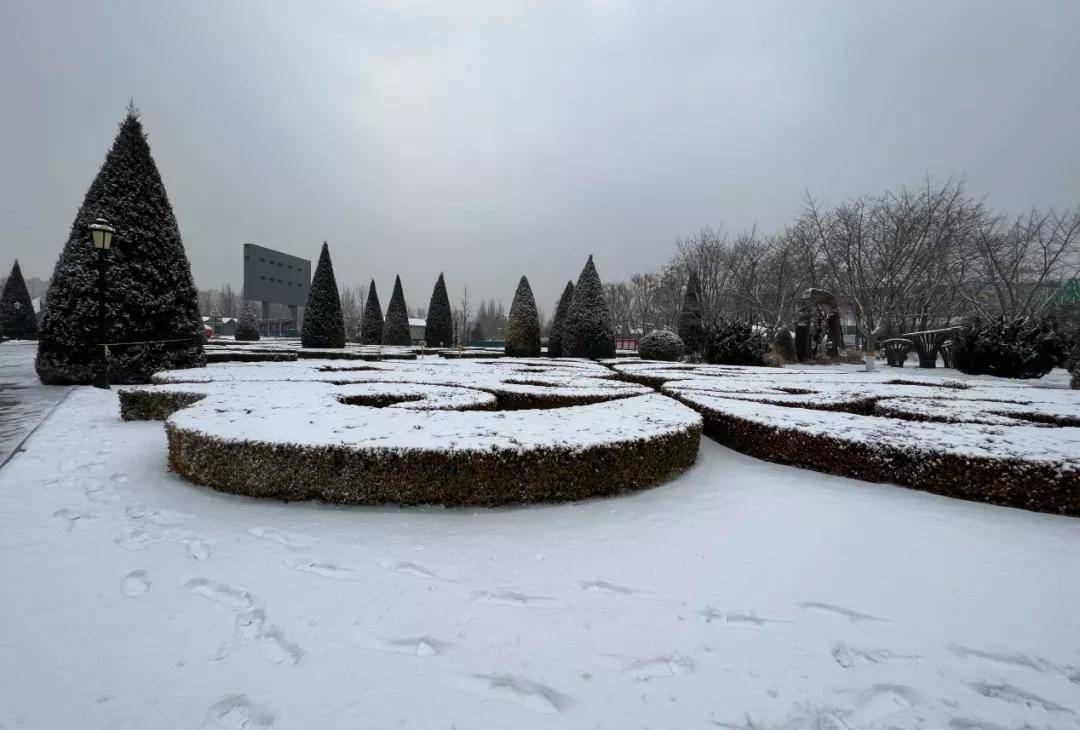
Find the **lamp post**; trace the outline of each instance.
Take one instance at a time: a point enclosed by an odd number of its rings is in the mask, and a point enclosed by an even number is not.
[[[112,237],[115,231],[104,219],[99,218],[87,227],[91,234],[91,241],[94,248],[97,252],[98,286],[97,336],[99,348],[94,367],[94,377],[93,386],[98,388],[109,389],[105,340],[105,300],[107,253],[110,249]]]

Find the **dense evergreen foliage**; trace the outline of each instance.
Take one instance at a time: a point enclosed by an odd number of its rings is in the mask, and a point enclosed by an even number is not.
[[[777,352],[786,362],[796,362],[797,358],[794,338],[790,330],[783,326],[776,335],[775,343]]]
[[[758,331],[748,322],[740,320],[730,320],[722,319],[706,336],[704,348],[704,358],[709,363],[735,365],[754,365],[758,366],[766,364],[765,356],[769,349],[769,340],[764,334]]]
[[[381,306],[378,296],[375,282],[372,278],[369,288],[368,294],[362,317],[360,336],[360,343],[366,345],[378,345],[382,343],[383,329],[384,324]]]
[[[1051,321],[1031,318],[1008,319],[1001,317],[994,319],[975,318],[969,321],[954,340],[954,366],[967,374],[986,374],[1000,377],[1019,378],[1040,378],[1047,374],[1058,362],[1061,352],[1061,341]]]
[[[676,333],[665,329],[660,329],[651,331],[643,336],[638,344],[638,354],[642,359],[668,361],[675,361],[680,359],[685,351],[684,343]]]
[[[440,273],[433,290],[427,312],[425,330],[425,341],[428,347],[453,347],[454,333],[452,312],[443,274]]]
[[[37,320],[32,301],[29,295],[18,261],[16,260],[0,295],[0,333],[12,339],[35,339],[37,335]]]
[[[301,345],[306,348],[343,348],[345,344],[345,330],[340,297],[327,244],[324,240],[310,288],[301,331]]]
[[[574,293],[574,282],[568,281],[556,305],[548,339],[547,352],[548,357],[563,357],[563,332],[565,321],[571,307]]]
[[[483,327],[479,321],[476,321],[471,330],[469,337],[470,344],[474,344],[485,341],[486,337]]]
[[[701,353],[705,345],[706,335],[703,321],[702,308],[700,300],[700,282],[696,272],[691,271],[688,279],[678,322],[678,334],[683,341],[687,351],[693,353]]]
[[[506,355],[517,357],[536,357],[540,355],[541,341],[539,319],[534,297],[527,277],[522,276],[517,287],[509,312],[504,346]]]
[[[90,383],[100,343],[137,343],[110,345],[109,374],[113,383],[147,382],[155,371],[205,366],[202,325],[198,310],[197,294],[175,217],[137,113],[132,106],[122,123],[113,145],[78,210],[67,241],[54,270],[42,321],[36,368],[44,384]],[[111,250],[104,253],[107,263],[104,334],[99,338],[97,272],[99,252],[92,247],[88,227],[96,218],[104,218],[116,229]]]
[[[590,255],[575,287],[571,305],[562,327],[562,348],[564,356],[590,358],[594,359],[615,357],[615,349],[612,323],[602,284],[591,255]]]
[[[240,314],[234,336],[234,340],[245,341],[256,341],[260,339],[260,335],[258,327],[258,316],[254,304],[249,302],[244,304],[243,308]]]
[[[389,345],[407,346],[412,344],[411,335],[409,327],[409,317],[401,283],[400,276],[396,276],[392,296],[388,307],[383,329],[382,344]]]

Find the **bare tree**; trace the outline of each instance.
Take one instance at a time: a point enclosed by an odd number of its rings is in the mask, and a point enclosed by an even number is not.
[[[633,318],[632,300],[629,286],[623,282],[609,282],[604,285],[604,292],[615,333],[622,337],[629,337]]]

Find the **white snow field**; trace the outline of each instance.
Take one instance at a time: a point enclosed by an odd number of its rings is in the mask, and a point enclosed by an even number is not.
[[[249,728],[800,728],[1080,728],[1080,520],[967,502],[885,485],[875,485],[755,460],[702,439],[697,465],[666,485],[629,495],[587,502],[499,509],[344,507],[243,498],[198,487],[168,472],[163,423],[120,421],[117,393],[78,387],[0,472],[0,728]]]

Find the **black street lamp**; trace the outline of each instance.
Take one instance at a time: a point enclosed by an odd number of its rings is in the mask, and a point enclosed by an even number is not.
[[[97,251],[98,285],[98,301],[97,334],[99,348],[94,367],[94,377],[93,386],[98,388],[109,389],[107,365],[107,349],[105,345],[105,300],[107,253],[110,249],[112,237],[115,231],[104,219],[98,218],[89,227],[93,246]]]

